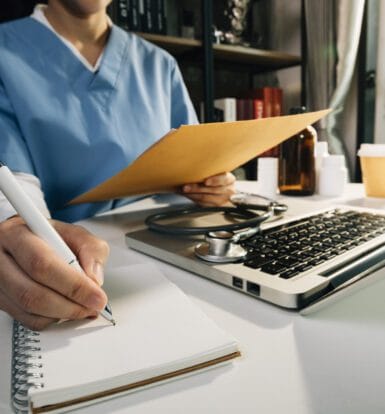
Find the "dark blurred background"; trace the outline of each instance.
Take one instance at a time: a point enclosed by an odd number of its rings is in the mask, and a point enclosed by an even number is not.
[[[31,0],[0,0],[0,22],[3,22],[23,17],[30,15],[36,3],[45,3],[45,1]]]

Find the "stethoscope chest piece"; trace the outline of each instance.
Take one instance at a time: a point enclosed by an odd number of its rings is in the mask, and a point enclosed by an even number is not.
[[[198,243],[195,247],[195,252],[196,256],[205,261],[216,263],[228,263],[237,262],[243,259],[247,255],[247,250],[245,249],[239,244],[234,243],[234,233],[227,231],[208,232],[205,237],[205,242]]]

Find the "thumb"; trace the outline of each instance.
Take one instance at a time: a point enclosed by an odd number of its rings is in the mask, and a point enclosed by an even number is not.
[[[102,285],[104,281],[104,266],[107,260],[109,253],[109,247],[107,242],[95,236],[82,227],[80,226],[55,221],[55,228],[61,235],[70,248],[76,256],[82,268],[88,277],[95,281],[98,285]]]

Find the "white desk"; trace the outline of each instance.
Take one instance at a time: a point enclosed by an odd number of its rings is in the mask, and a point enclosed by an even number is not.
[[[127,249],[124,243],[124,234],[127,229],[124,223],[124,215],[120,214],[104,219],[92,219],[84,223],[90,230],[109,241],[111,248],[110,266],[132,263],[156,262],[166,276],[177,285],[220,326],[237,338],[241,345],[243,357],[232,365],[139,392],[80,410],[83,414],[120,413],[140,414],[161,413],[167,414],[226,413],[254,414],[259,413],[284,413],[307,414],[314,413],[341,414],[345,413],[372,414],[385,413],[385,281],[381,281],[309,317],[303,317],[295,313],[278,308]],[[10,317],[0,313],[0,413],[12,413],[9,407],[10,353]],[[351,204],[385,208],[385,200],[365,199],[360,185],[350,185],[344,198]],[[318,209],[328,205],[332,200],[318,197],[303,199],[288,199],[291,213]],[[148,200],[131,205],[129,209],[140,209],[152,203]],[[253,192],[254,184],[240,183],[241,187]]]

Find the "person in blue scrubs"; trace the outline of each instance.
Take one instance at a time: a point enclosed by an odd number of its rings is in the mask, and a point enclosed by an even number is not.
[[[106,14],[106,8],[111,0],[49,0],[47,6],[36,9],[33,16],[0,25],[0,159],[11,169],[45,214],[55,219],[54,224],[65,240],[79,257],[81,264],[89,278],[85,278],[53,255],[48,246],[29,232],[19,217],[14,216],[0,222],[0,308],[33,329],[41,329],[57,319],[77,319],[96,315],[104,306],[107,299],[100,286],[103,280],[103,266],[109,253],[106,243],[78,227],[68,223],[91,216],[131,200],[85,204],[66,206],[71,199],[95,186],[124,168],[172,128],[198,122],[176,61],[168,53],[131,33],[127,33],[111,23]],[[182,187],[181,192],[202,205],[223,205],[234,192],[234,176],[227,173],[208,178],[202,183],[192,183]]]

